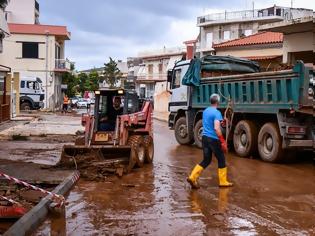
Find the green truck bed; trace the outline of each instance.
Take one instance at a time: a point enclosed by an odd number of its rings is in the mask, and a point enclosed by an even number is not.
[[[199,86],[193,86],[192,91],[192,107],[197,108],[204,108],[209,106],[209,98],[212,93],[217,93],[221,95],[221,99],[220,108],[226,108],[228,104],[233,108],[234,112],[261,113],[276,113],[280,110],[292,110],[300,112],[311,113],[313,112],[313,100],[309,98],[308,90],[310,82],[310,79],[313,75],[313,68],[305,66],[302,62],[297,62],[297,63],[292,70],[253,73],[237,75],[232,75],[199,79],[201,80]]]

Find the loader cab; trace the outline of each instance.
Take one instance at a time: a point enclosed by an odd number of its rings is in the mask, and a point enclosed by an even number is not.
[[[94,126],[96,131],[104,131],[104,132],[108,131],[110,132],[115,130],[117,116],[138,112],[139,110],[139,102],[138,97],[136,93],[131,92],[121,89],[104,89],[95,92],[95,105],[94,112],[96,125]]]

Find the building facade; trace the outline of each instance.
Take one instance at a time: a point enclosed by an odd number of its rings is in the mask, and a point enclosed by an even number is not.
[[[315,13],[314,16],[306,17],[301,18],[297,20],[293,20],[285,22],[281,22],[270,24],[265,25],[260,27],[260,30],[267,30],[275,32],[283,32],[283,63],[291,65],[295,64],[296,60],[301,60],[306,63],[310,63],[315,64]]]
[[[276,32],[261,32],[245,37],[238,39],[232,40],[217,44],[214,44],[213,47],[215,50],[216,55],[223,56],[230,56],[239,57],[252,60],[258,62],[262,71],[276,70],[281,67],[282,62],[283,34]]]
[[[185,57],[186,53],[186,48],[182,47],[166,48],[160,50],[156,50],[141,52],[137,56],[142,60],[142,64],[139,64],[139,68],[135,85],[136,90],[140,97],[145,98],[153,98],[155,94],[159,93],[159,91],[166,91],[167,71],[173,68],[176,62],[181,60]]]
[[[197,18],[197,25],[200,29],[200,33],[196,51],[200,56],[212,54],[214,50],[213,44],[218,44],[223,42],[240,38],[254,34],[258,32],[260,26],[266,24],[275,22],[288,21],[293,19],[297,19],[301,17],[313,15],[313,10],[305,9],[286,8],[284,7],[274,6],[269,8],[261,9],[238,11],[220,13],[201,16]]]
[[[0,57],[0,64],[4,63],[11,68],[12,73],[19,72],[20,78],[27,77],[34,77],[39,78],[42,82],[43,89],[45,90],[45,98],[44,100],[45,108],[53,110],[61,106],[63,97],[61,88],[62,80],[62,74],[71,70],[71,62],[65,58],[65,41],[70,40],[70,35],[66,26],[46,25],[39,24],[39,3],[35,0],[11,0],[6,8],[6,12],[10,33],[10,37],[3,40],[4,52]]]
[[[34,24],[39,24],[39,17],[40,13],[39,4],[37,0],[11,0],[6,8],[6,18],[9,23],[15,23]]]

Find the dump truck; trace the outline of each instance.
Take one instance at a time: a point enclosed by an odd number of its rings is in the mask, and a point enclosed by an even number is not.
[[[219,56],[207,56],[200,59],[186,60],[178,62],[168,74],[168,81],[170,85],[171,98],[169,104],[169,113],[168,125],[174,132],[178,144],[187,145],[195,143],[198,147],[202,147],[202,114],[204,109],[209,106],[209,98],[211,94],[216,93],[220,95],[221,101],[218,109],[224,114],[225,124],[223,128],[228,142],[238,156],[247,157],[259,155],[262,160],[269,162],[278,162],[290,157],[298,150],[309,150],[314,152],[315,142],[314,93],[315,95],[314,69],[313,65],[307,65],[298,60],[292,69],[275,71],[260,72],[258,64],[244,59]]]
[[[93,113],[82,114],[82,124],[85,128],[84,135],[77,138],[74,145],[64,145],[62,152],[62,156],[56,167],[69,168],[75,168],[80,170],[82,177],[107,175],[106,173],[111,172],[119,174],[127,173],[135,167],[141,167],[146,163],[152,163],[154,154],[154,149],[152,124],[152,118],[153,106],[151,101],[140,101],[136,93],[132,91],[127,91],[123,89],[101,89],[95,92],[95,101]]]

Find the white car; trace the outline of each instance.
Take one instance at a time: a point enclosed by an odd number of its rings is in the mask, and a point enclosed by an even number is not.
[[[88,102],[84,99],[79,99],[77,103],[76,104],[77,108],[87,108],[88,106]]]

